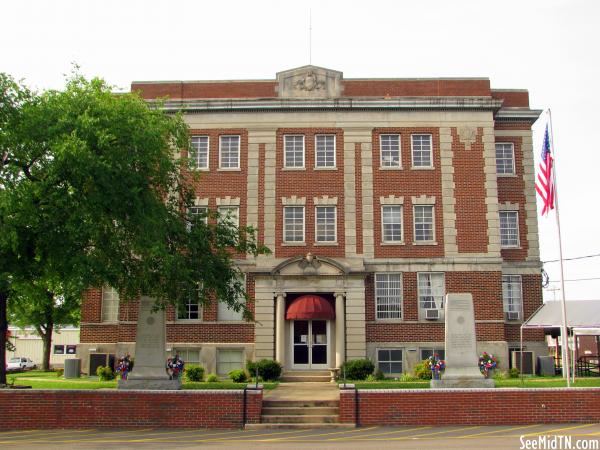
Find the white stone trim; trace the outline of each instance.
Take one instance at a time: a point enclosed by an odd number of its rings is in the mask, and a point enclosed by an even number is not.
[[[521,206],[517,203],[511,203],[507,201],[508,202],[500,203],[499,202],[498,207],[499,211],[519,211],[520,207]]]
[[[202,198],[196,197],[194,200],[194,206],[205,206],[207,207],[209,203],[209,198]]]
[[[260,142],[265,133],[261,131],[248,130],[248,136],[249,142],[248,146],[247,169],[247,179],[246,224],[253,227],[258,228],[258,223],[259,219],[258,215],[259,187],[259,154]],[[250,253],[247,257],[249,259],[255,259]],[[275,131],[269,133],[275,138]]]
[[[394,194],[391,194],[386,197],[381,196],[380,198],[379,196],[380,205],[403,205],[404,203],[404,198],[405,197],[401,196],[396,197]]]
[[[469,125],[464,125],[457,128],[457,133],[460,140],[464,145],[466,150],[470,150],[472,144],[476,142],[477,132],[477,128]]]
[[[412,195],[411,200],[413,205],[435,205],[436,201],[436,197],[434,196],[430,196],[422,195],[418,197]]]
[[[356,157],[355,159],[356,146],[355,142],[347,142],[344,139],[343,159],[344,175],[344,223],[345,245],[345,251],[346,257],[351,257],[356,255],[356,221],[362,219],[356,215],[356,176],[355,169]],[[360,139],[362,135],[357,136],[351,137]],[[349,130],[350,133],[355,130]]]
[[[498,210],[498,195],[496,165],[495,136],[493,126],[493,119],[490,114],[490,122],[483,125],[483,134],[482,138],[484,149],[483,153],[484,161],[485,186],[486,196],[485,202],[487,206],[487,212],[486,216],[488,225],[487,229],[488,241],[487,251],[492,256],[500,255],[500,224]]]
[[[276,148],[275,139],[265,143],[265,166],[264,207],[264,232],[265,246],[275,251],[275,214],[276,210],[275,189],[275,164]],[[272,258],[272,255],[261,255],[258,259],[267,258]]]
[[[221,198],[216,198],[216,202],[217,206],[240,206],[240,199],[241,198],[237,197],[226,196]]]
[[[453,160],[453,154],[452,145],[453,139],[450,127],[439,127],[440,141],[440,150],[442,186],[442,209],[444,245],[444,252],[446,256],[458,255],[458,248],[456,238],[457,234],[455,204],[456,205]]]
[[[374,221],[373,198],[373,157],[372,140],[370,135],[369,140],[361,143],[361,168],[362,172],[361,176],[362,192],[362,219],[363,241],[363,253],[364,257],[374,257]],[[350,357],[353,355],[349,346],[347,349],[347,356]]]
[[[522,154],[523,173],[525,200],[525,220],[527,231],[525,238],[528,243],[528,247],[527,260],[534,261],[539,261],[540,257],[538,227],[538,219],[536,205],[535,176],[532,134],[528,129],[522,136],[521,148]]]
[[[315,206],[333,205],[337,205],[338,201],[338,197],[329,197],[328,195],[324,195],[319,197],[314,197],[313,200]]]
[[[302,206],[306,205],[306,197],[298,197],[295,195],[290,196],[292,197],[281,197],[281,201],[282,205],[287,206]]]

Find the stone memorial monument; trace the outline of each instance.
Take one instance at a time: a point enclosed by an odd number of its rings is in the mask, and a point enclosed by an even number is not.
[[[142,296],[140,302],[139,317],[138,315],[134,369],[125,380],[118,380],[118,389],[166,390],[176,390],[181,388],[181,382],[177,380],[170,380],[166,372],[166,327],[164,310],[152,311],[154,301],[151,297]]]
[[[431,388],[491,388],[495,386],[493,379],[486,379],[480,371],[478,364],[478,357],[477,353],[473,301],[471,294],[447,294],[445,306],[445,346],[446,368],[441,380],[431,380]]]

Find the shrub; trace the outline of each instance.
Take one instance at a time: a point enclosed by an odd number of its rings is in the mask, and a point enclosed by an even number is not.
[[[202,366],[198,365],[189,365],[185,370],[185,376],[187,381],[194,382],[199,382],[203,381],[205,369]]]
[[[346,361],[342,366],[342,377],[345,370],[346,379],[355,380],[365,380],[368,375],[372,374],[375,368],[373,362],[368,359],[357,359],[355,360]]]
[[[428,360],[425,360],[415,365],[414,370],[415,376],[419,379],[424,380],[428,380],[432,379],[432,374],[430,369],[428,365]]]
[[[206,379],[206,381],[210,383],[214,382],[218,382],[219,381],[219,377],[215,374],[209,374]]]
[[[64,375],[64,368],[59,368],[57,369],[56,370],[56,376],[60,378],[61,377]]]
[[[233,382],[240,383],[246,382],[248,378],[247,373],[242,369],[235,369],[237,370],[232,370],[228,375]]]
[[[248,371],[251,378],[255,377],[258,368],[258,377],[264,381],[274,381],[280,378],[282,371],[282,367],[280,363],[276,361],[269,359],[263,359],[259,361],[252,361],[248,360],[246,363],[247,372]]]
[[[508,374],[509,378],[518,378],[520,375],[519,369],[515,367],[509,369]]]
[[[374,375],[374,376],[377,381],[381,381],[385,379],[385,375],[379,368],[375,370]]]
[[[366,381],[370,382],[374,382],[377,381],[375,376],[372,374],[371,374],[366,377]]]
[[[420,379],[418,377],[414,376],[407,372],[401,374],[400,379],[401,382],[412,382],[417,381]]]
[[[96,371],[97,376],[99,377],[100,381],[109,381],[114,379],[115,378],[115,374],[112,369],[111,367],[106,366],[99,366]]]

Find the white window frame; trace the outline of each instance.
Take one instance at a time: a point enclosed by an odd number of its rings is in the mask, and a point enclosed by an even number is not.
[[[438,359],[445,360],[445,349],[443,348],[427,347],[420,347],[419,350],[419,355],[420,361],[427,359],[427,357],[423,357],[423,352],[425,351],[429,352],[430,351],[433,355],[437,354],[438,355]],[[440,352],[444,352],[443,358],[440,354]]]
[[[239,322],[243,321],[243,310],[237,311],[233,310],[228,304],[218,300],[217,311],[217,321],[222,322]],[[242,280],[244,287],[244,292],[246,292],[246,274],[243,274],[243,278]],[[245,298],[243,297],[237,300],[245,304]]]
[[[188,210],[188,216],[192,216],[204,214],[203,221],[206,225],[208,222],[208,207],[206,206],[190,206]]]
[[[202,320],[202,308],[199,302],[195,302],[191,300],[187,300],[184,306],[185,308],[185,314],[180,314],[184,311],[180,308],[180,304],[176,307],[175,316],[177,322],[197,322]],[[197,310],[198,318],[190,318],[191,313],[192,305],[197,305],[198,312]],[[182,317],[184,315],[187,317]]]
[[[201,352],[201,347],[174,347],[171,351],[169,356],[173,357],[177,354],[183,361],[186,366],[190,364],[198,365],[202,365]],[[197,352],[198,356],[198,360],[190,359],[189,354],[191,352]]]
[[[499,218],[500,240],[501,248],[505,249],[516,248],[520,248],[519,218],[519,212],[514,210],[506,210],[504,211],[499,211]],[[503,221],[502,215],[514,215],[515,219],[516,229],[515,235],[516,237],[516,243],[506,242],[509,240],[511,228],[502,227]]]
[[[315,237],[315,243],[324,244],[337,244],[337,207],[332,205],[320,205],[315,207],[315,231],[314,229]],[[319,239],[318,226],[318,209],[328,209],[333,208],[333,231],[334,231],[332,240],[324,239]]]
[[[200,154],[199,149],[196,158],[192,158],[191,156],[192,152],[192,148],[188,153],[188,157],[190,160],[190,168],[193,170],[205,171],[209,170],[210,160],[209,161],[210,155],[210,140],[209,136],[203,135],[193,135],[190,140],[193,148],[195,140],[206,139],[206,166],[200,166],[199,162],[200,158]]]
[[[305,243],[306,219],[306,212],[304,206],[294,205],[288,206],[283,206],[283,237],[282,242],[291,245],[300,245]],[[302,240],[287,240],[287,232],[286,209],[295,208],[302,209]]]
[[[399,363],[401,367],[401,372],[387,372],[381,371],[386,375],[391,376],[403,374],[405,366],[404,362],[405,354],[404,348],[400,347],[382,347],[380,348],[376,348],[377,361],[376,368],[380,370],[380,363],[387,364]],[[382,361],[381,362],[379,352],[382,351],[389,351],[389,358],[391,358],[391,351],[401,351],[401,360],[395,360],[391,359]]]
[[[219,138],[219,170],[240,170],[241,150],[241,135],[220,135]],[[224,138],[237,138],[237,166],[223,166],[223,144]]]
[[[314,139],[314,168],[318,170],[336,169],[337,163],[336,157],[337,149],[337,136],[334,134],[315,134]],[[317,142],[319,137],[333,137],[333,165],[318,165],[318,158],[319,150]],[[327,156],[325,153],[325,161],[327,161]]]
[[[229,217],[229,218],[233,223],[236,227],[239,227],[240,219],[239,221],[240,211],[240,207],[237,205],[231,205],[229,206],[218,206],[219,219],[220,223],[221,223]],[[235,211],[230,214],[229,211]]]
[[[379,135],[379,142],[380,164],[380,168],[386,170],[393,170],[402,169],[402,152],[401,135],[397,133],[384,133]],[[392,136],[396,136],[398,139],[398,165],[390,164],[384,164],[383,147],[383,139],[384,135],[385,137]]]
[[[375,313],[376,320],[386,321],[393,320],[403,320],[403,278],[401,272],[383,272],[381,273],[375,273],[374,282]],[[383,301],[381,305],[392,306],[395,304],[391,301],[394,297],[388,292],[393,288],[386,286],[385,288],[388,293],[385,295],[380,296],[378,290],[378,283],[384,282],[383,278],[388,278],[385,282],[390,283],[390,275],[399,275],[399,293],[398,297],[399,313],[399,317],[386,317],[380,316],[379,306],[380,304],[380,300],[387,300],[387,304]],[[388,311],[385,313],[389,315],[394,313],[393,311]]]
[[[426,169],[433,168],[433,141],[432,134],[426,133],[416,133],[411,135],[411,158],[412,168],[419,169]],[[419,164],[418,166],[415,162],[415,136],[427,136],[429,139],[429,164],[427,165]],[[423,149],[418,151],[423,152]]]
[[[218,375],[224,376],[228,374],[232,370],[236,370],[237,368],[242,369],[244,368],[245,360],[245,352],[243,348],[217,348],[216,365],[216,370]],[[223,353],[233,353],[233,352],[242,354],[241,355],[240,367],[230,368],[226,371],[222,371],[220,365],[224,363],[220,359]],[[231,361],[227,361],[227,364],[231,364]]]
[[[511,176],[516,174],[515,162],[514,143],[510,142],[495,142],[496,167],[496,172],[498,176]],[[501,172],[499,170],[499,166],[498,162],[499,162],[498,154],[499,146],[503,146],[504,150],[503,152],[503,156],[500,160],[506,161],[506,158],[504,157],[506,149],[504,146],[509,146],[510,150],[510,164],[511,162],[510,172],[505,171]],[[503,164],[502,167],[506,169],[506,164]]]
[[[435,205],[413,205],[413,236],[414,242],[418,244],[423,243],[432,243],[436,241],[435,218]],[[417,239],[417,214],[416,212],[418,208],[431,208],[431,239]]]
[[[102,286],[102,297],[101,318],[101,322],[106,323],[115,323],[119,321],[119,313],[120,299],[119,294],[114,288],[107,286]],[[112,311],[107,311],[105,299],[109,298],[112,303],[113,301]]]
[[[502,282],[503,309],[506,320],[514,321],[512,320],[523,321],[523,300],[522,279],[522,275],[502,275]],[[508,319],[508,312],[514,312],[518,313],[518,319]],[[518,292],[518,304],[515,299],[511,294]]]
[[[404,241],[404,209],[403,205],[392,204],[394,205],[381,205],[381,237],[382,243],[387,244],[402,244]],[[400,239],[396,239],[392,240],[386,239],[385,227],[384,216],[384,209],[393,209],[398,207],[400,210]]]
[[[283,149],[284,163],[284,168],[290,170],[301,170],[305,169],[306,153],[306,142],[305,135],[297,134],[285,134],[284,137]],[[291,165],[288,163],[287,150],[287,143],[288,139],[294,138],[294,140],[300,137],[302,140],[302,166],[296,165]],[[296,153],[296,150],[294,146],[294,153]],[[294,160],[296,159],[294,156]]]
[[[446,293],[445,272],[417,272],[417,289],[418,307],[423,319],[425,316],[424,310],[435,309],[442,312],[444,308],[444,298]],[[422,288],[421,277],[429,277],[431,295],[423,295],[421,286]],[[443,292],[439,293],[434,292],[433,279],[432,277],[441,277],[442,281]],[[435,308],[424,306],[424,302],[421,298],[429,297],[433,298],[427,302],[433,302]],[[442,314],[439,314],[438,320],[442,319]]]

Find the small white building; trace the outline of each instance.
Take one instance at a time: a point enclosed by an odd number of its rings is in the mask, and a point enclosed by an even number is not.
[[[9,337],[10,343],[14,345],[15,351],[7,351],[7,360],[14,357],[27,357],[34,361],[36,365],[41,366],[43,359],[43,342],[41,338],[33,327],[28,327],[23,329],[9,325]],[[68,358],[75,358],[80,337],[80,331],[78,327],[70,326],[54,330],[53,335],[50,359],[50,367],[64,367],[64,360]]]

